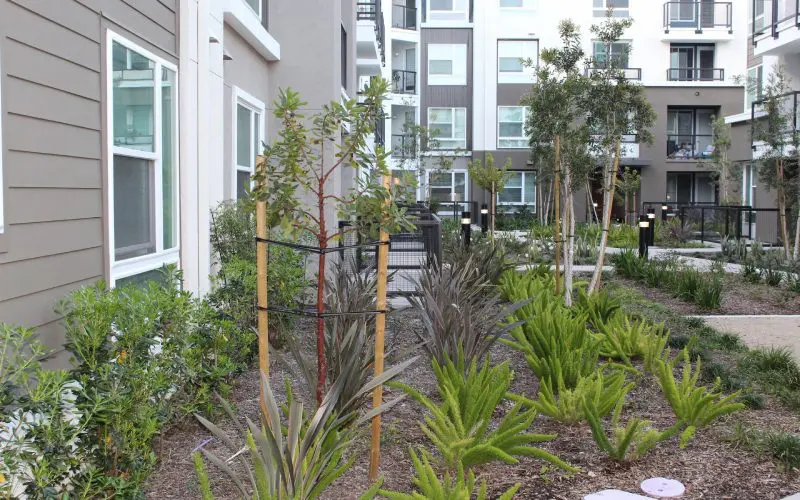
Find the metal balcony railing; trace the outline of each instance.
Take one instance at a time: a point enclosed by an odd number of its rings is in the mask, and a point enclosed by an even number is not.
[[[642,68],[621,68],[618,70],[623,72],[626,79],[629,80],[641,80],[642,76]],[[585,75],[589,76],[595,72],[604,69],[600,67],[587,67],[585,70]]]
[[[376,37],[381,56],[382,64],[385,64],[385,24],[383,12],[381,10],[381,0],[359,0],[356,5],[356,17],[357,21],[374,21]]]
[[[665,33],[669,33],[669,29],[694,29],[696,33],[702,33],[704,29],[726,29],[732,34],[732,19],[733,11],[731,2],[716,2],[692,0],[683,0],[681,1],[669,1],[664,4],[663,22]]]
[[[676,68],[667,68],[667,81],[724,81],[724,68],[700,68],[676,67]]]
[[[691,160],[711,158],[714,152],[713,145],[713,136],[710,134],[669,134],[666,141],[667,145],[666,155],[668,159]]]
[[[417,9],[412,7],[408,7],[404,5],[396,4],[392,4],[392,27],[401,29],[416,30],[417,28]]]
[[[771,37],[775,39],[779,38],[779,34],[784,31],[793,27],[800,28],[800,0],[752,0],[750,11],[751,15],[750,22],[752,45],[757,45],[758,41]]]
[[[800,91],[794,91],[775,97],[772,100],[762,99],[754,101],[751,105],[751,136],[752,140],[751,147],[756,150],[755,139],[755,128],[757,119],[767,120],[767,124],[765,128],[768,130],[777,130],[788,135],[795,134],[800,130]],[[774,122],[769,124],[770,115],[780,117]],[[787,138],[787,144],[793,142]]]
[[[385,139],[386,117],[386,113],[381,112],[377,116],[375,120],[375,142],[376,146],[385,146]]]
[[[392,70],[392,92],[398,94],[417,94],[417,86],[416,82],[417,78],[417,74],[415,71],[399,70]]]

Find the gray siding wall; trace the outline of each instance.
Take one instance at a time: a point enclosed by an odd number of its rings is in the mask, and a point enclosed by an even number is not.
[[[63,340],[63,332],[53,308],[57,301],[76,288],[106,277],[108,248],[104,215],[105,149],[105,33],[108,28],[173,62],[177,62],[177,0],[58,0],[58,6],[47,0],[0,0],[0,75],[2,79],[3,183],[6,232],[0,238],[0,322],[36,327],[45,344],[58,350]]]
[[[466,107],[467,121],[467,151],[472,149],[472,128],[473,119],[472,115],[473,97],[473,33],[471,29],[453,28],[423,28],[421,32],[420,80],[423,87],[421,98],[420,121],[422,126],[427,126],[427,109],[431,107]],[[428,85],[428,44],[467,44],[467,85],[459,86],[452,86]]]

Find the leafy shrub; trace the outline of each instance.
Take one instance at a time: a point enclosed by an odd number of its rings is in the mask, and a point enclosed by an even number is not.
[[[677,274],[673,282],[673,294],[685,301],[694,301],[697,293],[703,282],[703,276],[699,271],[693,268],[685,268]]]
[[[663,326],[654,325],[642,319],[632,321],[623,313],[618,313],[599,327],[602,340],[600,347],[600,352],[602,356],[623,360],[629,366],[631,358],[644,357],[647,352],[650,356],[660,355],[666,343],[666,339],[662,338]],[[660,352],[657,346],[662,346]]]
[[[756,284],[760,282],[762,276],[760,270],[753,264],[748,262],[744,264],[741,268],[741,275],[743,279],[747,282]]]
[[[621,303],[610,295],[608,292],[602,289],[589,296],[583,289],[579,289],[578,292],[575,306],[586,313],[592,325],[596,328],[606,323],[620,311]]]
[[[473,267],[476,271],[473,278],[477,284],[487,282],[493,284],[498,283],[502,274],[506,271],[513,268],[515,264],[505,243],[500,239],[492,239],[486,236],[476,236],[468,248],[464,245],[458,234],[443,238],[443,263],[447,266],[458,269],[467,266]]]
[[[475,279],[476,270],[471,264],[456,268],[447,266],[433,266],[422,270],[416,287],[419,295],[410,297],[409,301],[420,314],[424,327],[423,332],[415,331],[427,353],[442,366],[450,359],[467,367],[474,360],[482,360],[497,339],[519,324],[500,324],[522,306],[524,302],[501,308],[500,293],[497,289]]]
[[[500,339],[506,345],[523,353],[529,366],[540,380],[549,379],[554,389],[559,387],[574,388],[580,379],[587,377],[596,370],[600,349],[600,341],[587,328],[585,315],[573,316],[569,309],[557,304],[538,301],[528,305],[519,312],[528,316],[515,315],[515,319],[524,319],[525,323],[511,329],[511,339]]]
[[[616,254],[612,254],[609,259],[613,265],[616,272],[623,277],[634,279],[639,279],[642,275],[647,261],[639,256],[633,249],[626,249]]]
[[[524,273],[511,270],[506,272],[502,275],[499,283],[499,287],[503,298],[507,301],[511,302],[528,301],[548,301],[548,302],[560,300],[554,294],[554,277],[550,274],[549,266],[545,265],[540,265],[529,269]]]
[[[441,366],[434,358],[432,365],[438,382],[439,404],[407,385],[394,383],[430,412],[422,425],[422,430],[440,452],[446,465],[452,470],[465,469],[493,461],[500,461],[512,464],[518,462],[517,456],[527,456],[539,458],[566,470],[576,470],[557,457],[529,444],[554,439],[555,435],[532,434],[527,432],[536,416],[535,408],[524,410],[522,402],[517,402],[505,415],[497,426],[492,425],[492,416],[505,397],[513,377],[507,362],[490,368],[490,359],[486,359],[479,370],[474,359],[468,369],[448,360]]]
[[[588,400],[597,413],[598,417],[602,417],[610,413],[620,399],[624,399],[626,394],[635,386],[633,382],[626,384],[625,372],[616,369],[609,375],[604,375],[602,370],[598,370],[594,373],[579,380],[575,388],[568,389],[562,385],[554,390],[553,384],[548,378],[541,381],[537,400],[531,403],[536,410],[560,422],[575,424],[585,419],[584,400]]]
[[[783,400],[786,395],[791,400],[790,392],[800,389],[800,367],[788,349],[775,347],[767,348],[762,347],[749,351],[741,361],[741,367],[754,373],[756,377],[772,387],[778,389],[778,394]]]
[[[789,291],[800,294],[800,276],[795,275],[794,273],[787,274],[787,287]]]
[[[800,435],[786,432],[776,432],[774,433],[768,433],[764,439],[766,448],[774,458],[780,462],[788,472],[789,471],[800,469]]]
[[[693,238],[694,232],[694,228],[692,224],[685,224],[678,218],[672,218],[665,223],[657,222],[656,243],[660,246],[682,246],[686,244]]]
[[[684,447],[698,429],[707,425],[714,420],[722,416],[738,411],[743,408],[743,404],[734,402],[739,396],[739,392],[724,396],[716,391],[720,384],[718,379],[710,388],[696,385],[702,372],[702,363],[698,359],[697,366],[694,370],[689,357],[689,349],[682,350],[683,365],[682,376],[680,382],[676,382],[673,371],[673,364],[660,360],[656,360],[656,371],[657,379],[663,393],[673,410],[680,423],[687,427],[681,435],[681,447]]]
[[[721,280],[715,277],[709,280],[703,280],[695,293],[695,301],[697,305],[703,309],[710,310],[718,309],[721,305],[722,299],[723,284]]]
[[[724,236],[721,241],[721,254],[725,257],[728,262],[741,262],[747,258],[747,243],[745,239],[737,239],[727,237],[729,236]]]
[[[424,449],[419,456],[411,448],[410,453],[416,474],[413,482],[418,491],[408,494],[380,489],[375,492],[369,492],[360,498],[364,500],[368,500],[379,494],[391,500],[439,500],[468,499],[487,500],[487,485],[485,479],[481,482],[476,493],[477,482],[473,471],[469,471],[466,475],[463,468],[459,468],[453,477],[448,470],[441,481],[431,463],[432,457]],[[519,483],[497,497],[499,500],[511,500],[521,486]]]
[[[764,270],[764,278],[766,283],[771,286],[775,287],[779,287],[784,278],[784,276],[782,272],[770,266]]]

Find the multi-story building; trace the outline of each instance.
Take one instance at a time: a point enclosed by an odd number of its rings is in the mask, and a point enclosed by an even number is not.
[[[511,157],[514,174],[499,198],[500,208],[508,210],[522,206],[537,210],[536,174],[530,166],[529,142],[523,130],[527,111],[519,102],[533,84],[533,70],[521,64],[521,58],[537,61],[542,48],[560,46],[557,30],[558,20],[569,18],[581,25],[585,53],[601,60],[616,54],[604,54],[604,46],[594,41],[588,27],[601,21],[611,6],[616,17],[631,17],[636,21],[612,51],[623,55],[627,76],[642,83],[658,117],[653,132],[656,139],[652,145],[638,145],[635,135],[628,137],[623,164],[640,170],[642,178],[640,201],[703,202],[719,201],[710,175],[697,168],[696,162],[711,153],[711,118],[742,111],[745,101],[744,86],[734,78],[747,72],[744,57],[748,36],[743,0],[731,2],[695,1],[585,0],[570,2],[566,11],[564,3],[535,0],[422,0],[393,7],[407,13],[413,7],[419,12],[410,16],[419,23],[407,30],[392,29],[392,70],[410,98],[392,105],[392,140],[403,141],[398,122],[418,115],[420,124],[438,131],[439,148],[461,150],[450,172],[419,180],[431,188],[419,190],[422,197],[429,191],[433,197],[485,202],[486,193],[472,184],[466,171],[469,159],[483,159],[491,152],[499,164]],[[409,73],[399,71],[413,69],[414,86],[407,86]],[[583,206],[576,213],[589,215]],[[601,197],[595,194],[594,201],[602,203]]]
[[[308,115],[329,102],[355,97],[358,74],[379,74],[382,65],[383,27],[379,2],[348,0],[96,0],[59,0],[57,8],[38,0],[0,0],[0,322],[36,327],[46,345],[59,349],[63,336],[54,304],[75,289],[102,279],[112,286],[149,279],[165,264],[177,264],[183,272],[185,289],[202,294],[208,290],[212,266],[209,213],[220,201],[238,198],[248,185],[261,144],[276,136],[279,127],[271,108],[280,88],[293,87],[308,104]],[[344,175],[332,181],[334,190],[350,182]]]

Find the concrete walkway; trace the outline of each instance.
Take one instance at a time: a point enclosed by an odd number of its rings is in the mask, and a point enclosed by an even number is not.
[[[710,326],[721,331],[737,334],[748,347],[787,347],[800,363],[800,315],[753,315],[713,316],[699,316]]]

